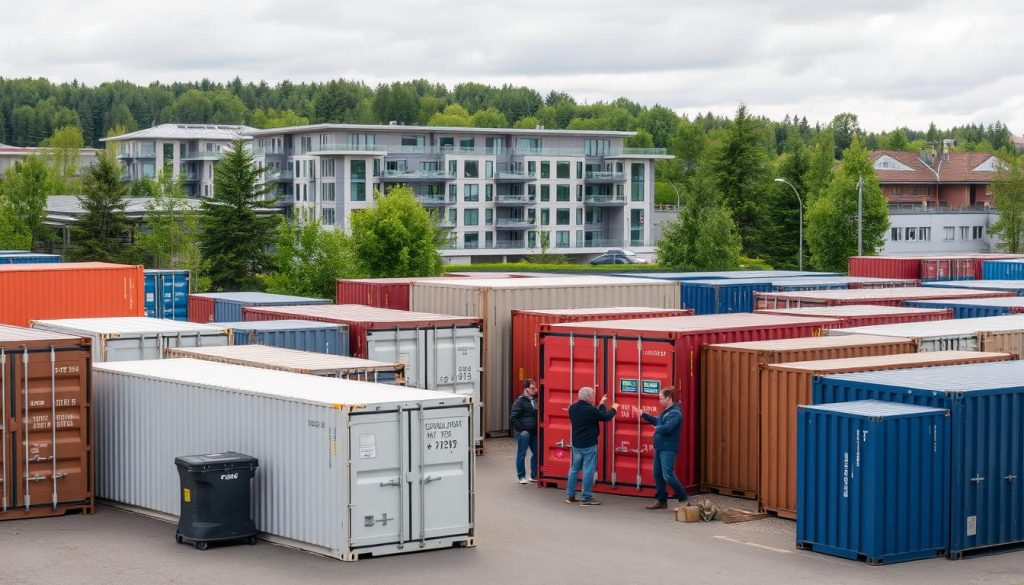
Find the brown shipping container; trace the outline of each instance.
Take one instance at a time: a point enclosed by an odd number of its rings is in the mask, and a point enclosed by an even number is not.
[[[904,287],[884,289],[845,289],[793,292],[755,292],[755,310],[844,305],[879,305],[900,306],[903,301],[914,300],[985,298],[1007,296],[1013,296],[1013,291],[986,291],[950,288],[926,287]]]
[[[91,514],[94,510],[93,430],[91,404],[91,351],[88,339],[45,331],[6,326],[0,326],[0,442],[0,487],[3,491],[0,520],[8,520],[61,515],[72,512]]]
[[[605,307],[601,308],[575,308],[540,310],[512,310],[512,365],[511,398],[512,403],[519,397],[522,382],[527,379],[539,380],[540,372],[540,332],[551,324],[579,322],[681,316],[693,315],[692,309],[666,309],[642,307]]]
[[[0,323],[24,327],[33,320],[78,318],[144,316],[143,267],[95,262],[82,263],[22,264],[0,265]]]
[[[164,358],[188,358],[305,374],[354,380],[404,385],[404,365],[400,363],[388,363],[354,357],[318,353],[256,344],[213,347],[169,348],[164,349]]]
[[[703,348],[700,405],[702,424],[702,490],[752,499],[757,497],[759,450],[759,436],[758,427],[760,370],[767,364],[801,361],[860,357],[914,352],[917,346],[909,339],[863,335],[834,337],[813,337],[708,345]],[[850,343],[832,343],[833,339],[848,339]]]
[[[760,393],[760,440],[761,448],[759,490],[759,503],[762,509],[790,519],[796,518],[797,502],[796,460],[797,454],[797,406],[811,404],[813,378],[820,375],[962,364],[968,363],[1002,361],[1014,358],[1010,354],[963,351],[939,351],[926,353],[912,353],[844,359],[796,362],[766,366],[761,372]]]
[[[953,309],[928,309],[879,305],[840,305],[838,306],[810,307],[782,309],[767,309],[755,311],[759,313],[813,317],[826,317],[840,319],[838,327],[859,327],[866,326],[952,319],[953,315]]]

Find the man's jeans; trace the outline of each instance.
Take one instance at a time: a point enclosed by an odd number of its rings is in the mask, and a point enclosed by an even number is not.
[[[666,484],[672,487],[678,501],[683,502],[688,499],[688,494],[682,486],[676,476],[674,469],[677,453],[673,451],[660,450],[655,452],[653,473],[655,481],[656,491],[656,499],[660,502],[666,502],[668,498]]]
[[[583,475],[581,497],[581,501],[589,501],[592,496],[591,491],[594,483],[596,467],[598,445],[584,448],[573,447],[572,452],[572,461],[568,477],[567,486],[567,497],[572,498],[575,496],[578,472],[582,469]]]
[[[516,465],[517,477],[522,480],[525,476],[525,459],[527,447],[531,454],[530,464],[531,472],[530,478],[537,479],[537,461],[538,457],[537,450],[537,432],[522,431],[517,436],[517,442]]]

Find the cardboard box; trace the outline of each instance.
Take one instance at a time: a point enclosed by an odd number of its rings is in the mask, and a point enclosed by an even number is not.
[[[701,521],[700,513],[700,509],[698,506],[690,505],[683,505],[675,509],[675,517],[677,521],[689,523]]]

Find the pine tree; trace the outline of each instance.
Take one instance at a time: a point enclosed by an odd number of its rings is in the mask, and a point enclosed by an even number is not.
[[[788,137],[785,150],[779,161],[777,176],[786,180],[789,184],[775,182],[766,195],[765,220],[762,230],[762,236],[764,240],[762,258],[775,268],[795,268],[799,266],[799,235],[800,203],[793,191],[794,187],[805,204],[808,191],[804,178],[810,167],[810,156],[802,141],[795,135],[797,131],[793,129]]]
[[[71,231],[73,247],[69,256],[77,260],[84,260],[118,262],[124,257],[123,238],[131,229],[125,213],[128,186],[121,181],[121,166],[114,157],[107,154],[101,154],[96,165],[90,168],[83,181],[83,193],[78,199],[85,213],[74,224]]]
[[[759,121],[749,115],[745,105],[741,103],[726,139],[719,152],[714,166],[718,187],[735,221],[742,239],[744,252],[749,257],[759,257],[761,245],[759,232],[763,218],[762,198],[771,180],[768,167],[768,153],[765,147],[764,127]]]
[[[658,262],[665,267],[677,270],[734,270],[739,268],[742,249],[741,239],[728,209],[723,205],[722,196],[716,186],[706,162],[702,162],[688,182],[686,200],[676,219],[668,224],[656,246]]]

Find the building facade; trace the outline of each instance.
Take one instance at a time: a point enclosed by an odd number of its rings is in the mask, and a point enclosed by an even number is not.
[[[213,190],[214,166],[234,140],[241,139],[248,141],[250,133],[255,129],[245,126],[210,125],[198,124],[163,124],[154,127],[101,140],[114,145],[117,158],[124,167],[123,180],[136,181],[143,178],[156,179],[160,170],[166,167],[170,168],[174,178],[182,177],[187,195],[198,197],[211,197]]]
[[[2,180],[9,168],[13,167],[15,163],[23,161],[29,156],[45,154],[48,149],[44,147],[19,147],[0,144],[0,180]],[[90,148],[79,149],[79,167],[78,176],[82,176],[86,170],[97,162],[101,150]]]
[[[611,248],[628,248],[645,255],[653,255],[654,160],[672,158],[662,149],[629,149],[623,145],[632,132],[430,127],[391,125],[322,124],[252,131],[255,161],[269,168],[265,179],[278,185],[279,199],[293,215],[310,214],[326,225],[349,231],[352,214],[374,205],[374,191],[407,184],[421,203],[439,218],[441,225],[449,230],[450,243],[444,254],[450,262],[499,261],[539,252],[545,245],[553,252],[575,256],[599,254]]]

